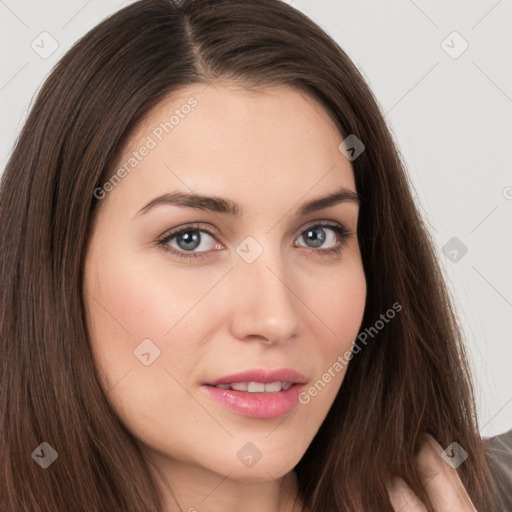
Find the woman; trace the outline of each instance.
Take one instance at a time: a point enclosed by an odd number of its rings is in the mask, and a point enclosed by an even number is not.
[[[142,0],[123,9],[90,31],[65,55],[42,88],[3,176],[1,202],[1,336],[2,510],[145,511],[310,511],[487,510],[504,506],[487,464],[484,444],[478,432],[470,378],[458,328],[427,231],[417,211],[397,151],[372,94],[354,65],[336,43],[301,13],[279,1]]]

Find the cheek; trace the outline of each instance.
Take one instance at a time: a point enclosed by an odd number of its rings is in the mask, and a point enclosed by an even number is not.
[[[351,350],[360,329],[365,307],[367,286],[361,260],[354,259],[351,263],[330,274],[330,278],[317,282],[315,286],[310,286],[311,291],[307,303],[313,314],[308,314],[308,329],[311,335],[312,345],[308,348],[312,359],[316,360],[315,373],[310,386],[304,390],[300,402],[310,410],[312,416],[317,423],[323,420],[341,387],[348,366],[354,356]]]
[[[196,366],[204,356],[203,341],[207,336],[205,329],[213,329],[217,317],[210,299],[206,295],[225,273],[222,268],[187,271],[159,263],[155,265],[137,259],[123,259],[119,254],[111,255],[106,251],[97,251],[92,257],[85,273],[85,298],[93,354],[105,388],[110,389],[122,379],[139,382],[138,388],[132,397],[142,395],[144,389],[162,389],[163,380],[169,387],[164,393],[171,392],[177,384],[165,370],[171,371],[181,383],[187,374],[187,369]]]
[[[364,311],[366,299],[366,280],[361,261],[356,258],[338,269],[330,272],[314,282],[310,280],[304,283],[303,295],[308,298],[306,302],[312,312],[310,316],[310,327],[317,335],[317,339],[323,340],[322,354],[332,357],[333,351],[346,350],[355,339],[360,328]],[[306,286],[310,291],[306,296]]]
[[[161,341],[168,339],[186,323],[187,317],[197,305],[203,296],[221,276],[222,272],[212,272],[199,277],[199,272],[191,273],[164,266],[151,268],[119,263],[109,271],[99,271],[96,286],[91,287],[90,300],[95,322],[102,326],[104,336],[106,331],[119,341],[123,340],[130,346],[147,338]]]
[[[103,387],[112,406],[125,425],[140,438],[160,439],[164,425],[170,441],[168,448],[179,453],[183,446],[173,444],[172,439],[183,440],[190,425],[185,421],[176,421],[176,411],[180,410],[180,417],[194,419],[197,415],[197,408],[184,388],[189,370],[201,360],[202,354],[198,349],[198,336],[187,330],[195,328],[190,320],[194,315],[194,306],[198,300],[218,278],[212,277],[203,284],[195,284],[191,288],[186,272],[170,272],[169,268],[150,268],[141,266],[137,269],[118,260],[115,267],[107,265],[108,259],[104,254],[101,258],[101,267],[95,267],[95,272],[86,272],[85,286],[88,291],[85,295],[92,350]],[[200,314],[209,314],[205,308]]]

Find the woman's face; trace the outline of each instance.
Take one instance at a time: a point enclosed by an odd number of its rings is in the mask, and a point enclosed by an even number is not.
[[[252,92],[221,84],[206,86],[201,84],[187,87],[152,110],[125,147],[116,169],[128,163],[119,178],[95,193],[101,200],[86,257],[84,293],[92,349],[103,387],[122,422],[161,467],[205,472],[226,475],[241,481],[263,481],[284,476],[298,463],[326,416],[341,385],[347,367],[338,362],[351,347],[361,324],[367,290],[356,232],[359,204],[349,199],[322,205],[313,201],[344,190],[356,192],[351,164],[338,148],[343,139],[318,103],[293,89],[284,87]],[[240,376],[234,382],[253,382],[246,391],[225,390],[205,385],[228,375],[253,370],[277,370],[291,369],[303,376],[281,374]],[[188,200],[186,205],[154,199],[178,193],[195,195],[214,197],[219,201]],[[286,392],[270,385],[262,392],[264,382],[296,382]],[[235,203],[239,216],[226,210]],[[341,226],[349,233],[341,236],[335,227]],[[169,233],[184,228],[180,236]]]

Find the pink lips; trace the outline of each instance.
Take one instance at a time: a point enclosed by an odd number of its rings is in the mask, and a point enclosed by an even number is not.
[[[234,382],[255,382],[268,383],[280,381],[304,384],[308,381],[301,373],[291,369],[268,370],[262,369],[254,369],[229,375],[213,380],[202,383],[214,386],[220,384],[230,384]]]
[[[297,404],[299,395],[304,388],[307,380],[301,373],[290,369],[271,370],[255,369],[230,375],[203,383],[201,387],[209,396],[228,408],[245,416],[262,419],[272,419],[280,417],[290,412]],[[249,382],[270,383],[279,381],[293,383],[288,389],[273,393],[267,392],[248,392],[213,387],[219,384],[230,384],[236,382]]]

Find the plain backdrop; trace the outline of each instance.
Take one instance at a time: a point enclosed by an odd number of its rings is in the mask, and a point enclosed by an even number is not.
[[[512,2],[508,0],[453,1],[391,0],[380,2],[376,0],[293,0],[287,2],[308,15],[329,33],[356,63],[372,89],[398,144],[411,177],[420,210],[430,226],[464,332],[475,377],[482,436],[489,437],[509,430],[512,425],[512,210]],[[0,168],[3,172],[14,143],[37,91],[55,64],[76,40],[108,15],[131,3],[112,0],[0,0],[0,113]]]

